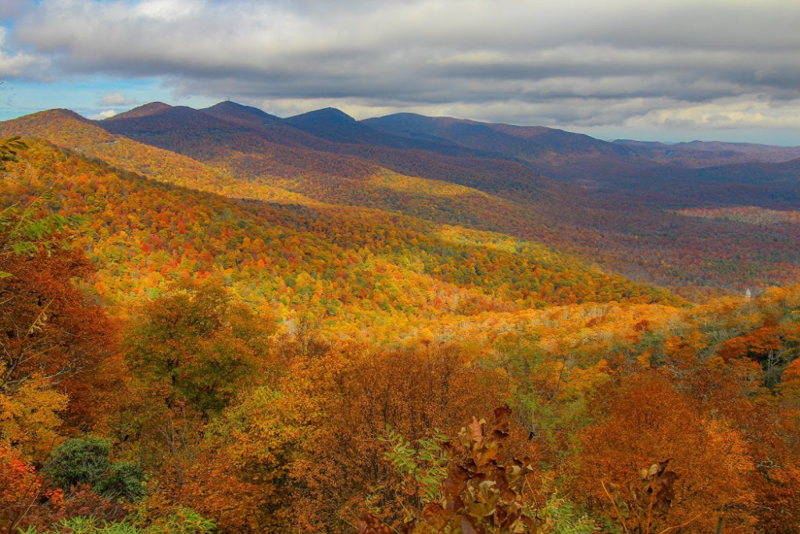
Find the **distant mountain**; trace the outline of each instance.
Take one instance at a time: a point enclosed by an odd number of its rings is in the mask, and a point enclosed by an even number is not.
[[[239,122],[245,125],[251,126],[264,125],[271,125],[282,121],[279,117],[267,113],[257,108],[243,105],[229,101],[225,101],[210,107],[199,110],[214,117],[232,122]]]
[[[159,103],[145,105],[101,121],[103,128],[112,133],[127,135],[149,135],[167,132],[182,132],[187,133],[201,130],[206,132],[239,130],[243,128],[232,122],[220,119],[209,114],[184,106],[178,106],[174,107]]]
[[[352,125],[358,123],[355,119],[340,110],[329,107],[301,114],[287,118],[285,122],[295,127],[302,129],[308,128],[310,129],[332,125]]]
[[[791,280],[800,272],[800,227],[748,224],[746,219],[683,216],[685,208],[735,208],[754,205],[769,209],[797,210],[800,205],[797,162],[770,164],[756,161],[705,168],[666,163],[643,156],[647,151],[666,150],[668,146],[633,142],[609,143],[579,134],[539,127],[522,127],[403,114],[359,122],[338,110],[326,109],[283,120],[251,107],[225,102],[204,110],[150,103],[108,120],[93,122],[66,111],[49,111],[0,124],[0,135],[32,135],[158,180],[224,196],[298,206],[315,212],[335,206],[364,216],[366,209],[406,216],[422,222],[493,232],[530,243],[538,243],[637,281],[674,288],[689,296],[705,291],[760,286]],[[735,253],[737,268],[731,268],[730,255]],[[703,152],[710,157],[725,151]]]
[[[273,143],[294,147],[330,152],[349,153],[355,150],[351,145],[363,145],[393,148],[404,148],[423,149],[439,153],[454,155],[463,155],[473,153],[463,147],[450,143],[422,143],[412,139],[385,134],[362,124],[338,109],[328,108],[282,119],[255,108],[227,101],[199,111],[220,119],[248,127],[257,136]]]
[[[300,174],[312,175],[325,172],[338,177],[363,178],[377,172],[377,167],[364,161],[337,155],[331,142],[292,127],[281,121],[271,121],[243,106],[237,107],[227,105],[208,112],[183,107],[165,108],[146,116],[99,121],[95,123],[110,132],[187,156],[216,168],[232,169],[240,178],[249,180],[258,179],[286,178]],[[241,120],[249,115],[260,120]]]
[[[317,137],[338,143],[369,144],[378,144],[386,146],[405,147],[409,144],[406,140],[400,139],[375,130],[358,122],[348,115],[337,109],[331,108],[326,108],[284,119],[284,124],[311,134]]]
[[[556,152],[562,154],[601,154],[615,156],[624,156],[631,155],[631,151],[619,146],[582,135],[544,127],[522,127],[503,124],[493,124],[459,119],[439,117],[429,117],[407,113],[402,113],[363,121],[366,124],[380,130],[410,137],[435,141],[448,141],[480,151],[529,161]]]
[[[330,141],[311,134],[287,124],[285,120],[253,107],[226,101],[201,110],[199,110],[214,117],[243,127],[250,135],[271,143],[290,147],[326,151],[332,151],[334,147]]]
[[[589,136],[543,127],[525,127],[502,124],[483,123],[461,119],[432,117],[404,113],[363,121],[368,125],[386,132],[432,141],[449,141],[485,153],[522,162],[538,173],[556,179],[593,186],[606,182],[613,182],[624,176],[640,175],[659,163],[640,157],[636,152],[624,146],[595,139]]]
[[[304,173],[312,180],[320,175],[364,178],[376,174],[381,167],[407,175],[446,181],[490,192],[506,192],[540,196],[553,185],[519,163],[502,159],[487,159],[488,155],[448,142],[431,142],[383,133],[356,121],[342,112],[331,108],[276,121],[242,120],[243,116],[264,118],[243,106],[227,104],[221,108],[216,107],[210,112],[179,107],[152,106],[153,112],[143,116],[135,110],[131,117],[120,116],[112,120],[98,121],[98,125],[113,133],[122,135],[194,158],[209,164],[234,169],[248,179],[268,177],[285,178],[293,174]]]
[[[139,118],[161,113],[174,107],[162,102],[152,102],[134,108],[126,112],[115,115],[110,119],[117,119],[115,120]]]
[[[800,156],[800,147],[777,147],[764,145],[694,141],[672,145],[628,140],[606,142],[584,135],[543,127],[529,127],[484,123],[467,120],[402,113],[363,121],[370,126],[385,132],[435,142],[450,142],[474,149],[480,153],[521,162],[540,175],[585,186],[608,196],[636,197],[654,204],[664,203],[668,205],[746,202],[749,195],[751,202],[762,202],[771,206],[790,205],[798,197],[793,184],[776,182],[774,176],[796,176],[793,165],[772,168],[768,164],[786,163]],[[761,190],[754,195],[749,184],[761,180]],[[720,180],[729,182],[729,190],[713,185]],[[690,169],[715,168],[711,171]]]
[[[797,210],[800,206],[800,158],[779,163],[751,162],[698,169],[693,172],[691,178],[696,183],[707,189],[715,188],[715,191],[706,193],[707,197],[716,199],[716,205],[727,204],[732,206],[753,205],[788,210]],[[686,194],[692,194],[690,189]]]
[[[59,109],[54,109],[24,116],[13,120],[0,123],[0,136],[11,136],[16,135],[30,137],[40,137],[61,146],[68,147],[84,152],[90,152],[93,146],[113,143],[116,137],[104,129],[94,126],[91,121],[69,110]]]
[[[236,179],[224,169],[215,169],[189,157],[123,136],[110,133],[93,122],[67,110],[51,110],[0,123],[0,137],[15,135],[42,138],[60,147],[75,150],[83,155],[102,160],[118,169],[135,172],[155,180],[191,188],[196,190],[212,192],[236,197],[288,202],[295,202],[300,198],[298,194],[264,184],[247,183]]]
[[[707,142],[699,141],[691,141],[693,142],[677,143],[671,146],[675,148],[687,148],[700,150],[710,152],[734,152],[748,155],[760,161],[774,163],[779,163],[795,159],[800,158],[800,147],[788,147],[746,143]]]
[[[374,128],[364,121],[359,122],[343,112],[334,108],[326,108],[283,119],[285,124],[319,137],[337,143],[365,145],[399,149],[420,149],[442,154],[463,156],[471,153],[466,148],[443,139],[431,140],[418,139],[405,135],[399,135]]]
[[[644,157],[650,158],[657,162],[690,168],[710,167],[751,162],[778,163],[789,161],[800,157],[800,147],[786,147],[741,143],[706,142],[697,141],[669,144],[628,140],[617,140],[613,143],[627,147]]]

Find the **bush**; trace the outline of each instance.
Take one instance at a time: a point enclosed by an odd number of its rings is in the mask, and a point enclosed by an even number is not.
[[[145,493],[145,474],[141,466],[127,462],[110,462],[111,440],[89,436],[85,437],[69,439],[56,447],[43,467],[43,473],[51,484],[67,492],[74,488],[88,485],[96,492],[108,498],[132,501],[141,498]]]
[[[143,468],[139,465],[128,462],[115,462],[110,465],[106,478],[95,488],[105,496],[132,501],[138,500],[146,494],[145,475]]]
[[[59,487],[68,492],[71,488],[86,484],[95,487],[101,484],[108,475],[110,464],[108,459],[111,449],[111,440],[88,436],[86,437],[69,439],[55,448],[43,467],[43,473],[52,485]]]
[[[98,519],[92,516],[84,517],[75,517],[61,521],[48,530],[40,530],[32,526],[25,530],[19,530],[20,534],[61,534],[65,533],[76,534],[209,534],[214,531],[215,525],[213,521],[204,518],[189,508],[178,507],[168,515],[146,526],[140,526],[136,520],[132,522],[128,520],[110,522]]]

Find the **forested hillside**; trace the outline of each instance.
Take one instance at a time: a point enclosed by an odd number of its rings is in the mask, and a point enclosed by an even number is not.
[[[409,116],[357,121],[331,108],[285,120],[229,101],[202,111],[153,103],[98,123],[59,109],[2,123],[0,150],[0,531],[34,533],[481,533],[800,533],[800,230],[794,193],[798,180],[790,150],[690,144],[675,156],[652,144],[608,143],[561,131]]]
[[[587,188],[552,180],[499,153],[474,150],[437,137],[435,141],[413,141],[414,148],[395,148],[404,131],[397,131],[389,141],[378,136],[370,140],[366,134],[375,129],[328,111],[302,123],[305,131],[292,127],[292,120],[281,120],[229,102],[202,111],[151,104],[94,125],[65,111],[44,112],[1,124],[1,134],[38,136],[152,178],[229,196],[305,205],[319,203],[376,208],[439,223],[504,234],[570,254],[578,260],[642,283],[663,286],[685,297],[701,301],[709,295],[740,293],[793,282],[800,274],[800,241],[796,226],[754,225],[735,220],[698,219],[684,216],[681,210],[694,208],[762,206],[766,209],[790,210],[798,188],[791,162],[778,164],[779,170],[759,163],[692,170],[665,166],[636,154],[625,160],[626,150],[587,137],[544,129],[546,138],[559,137],[567,140],[538,147],[541,136],[528,135],[527,129],[502,125],[482,126],[483,130],[516,132],[515,146],[525,143],[557,159],[563,172],[579,172],[601,186]],[[586,167],[585,154],[612,155],[632,171],[624,173],[598,160]],[[505,147],[507,134],[503,133],[495,142]],[[358,140],[351,137],[353,128],[360,132]],[[320,138],[308,132],[320,128]],[[340,142],[331,141],[339,130]]]

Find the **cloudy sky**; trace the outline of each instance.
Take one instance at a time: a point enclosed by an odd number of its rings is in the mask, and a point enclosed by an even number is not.
[[[53,107],[67,107],[89,116],[107,116],[153,100],[199,108],[227,98],[285,116],[333,105],[359,118],[406,111],[490,121],[553,126],[606,138],[622,137],[663,140],[717,139],[800,145],[800,0],[87,0],[0,0],[0,120]]]

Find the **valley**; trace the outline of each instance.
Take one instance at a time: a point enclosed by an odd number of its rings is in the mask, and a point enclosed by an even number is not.
[[[4,167],[0,174],[0,303],[4,338],[0,345],[0,526],[31,532],[71,532],[83,520],[96,532],[265,532],[536,532],[643,532],[668,531],[795,532],[800,528],[798,448],[800,396],[800,149],[762,145],[696,142],[668,145],[627,140],[609,142],[560,130],[405,114],[358,121],[331,107],[285,119],[228,101],[202,110],[153,102],[103,120],[89,120],[69,110],[49,110],[0,123]],[[660,483],[670,491],[649,499],[623,488]],[[71,468],[82,454],[106,466],[94,474]]]

